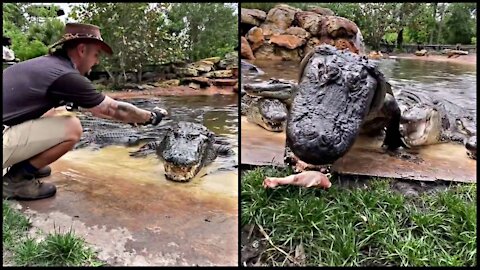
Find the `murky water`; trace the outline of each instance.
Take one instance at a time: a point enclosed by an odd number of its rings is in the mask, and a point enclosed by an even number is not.
[[[379,67],[393,87],[394,93],[404,89],[415,91],[426,91],[445,98],[469,110],[476,111],[476,66],[458,64],[443,62],[421,61],[406,59],[385,59],[377,61]],[[257,60],[251,62],[266,73],[255,79],[266,80],[272,77],[279,79],[298,80],[298,72],[299,62],[285,61],[277,61]],[[245,78],[250,81],[253,79]]]
[[[74,150],[63,157],[64,160],[72,161],[88,170],[100,173],[107,170],[114,175],[140,183],[151,182],[166,186],[173,186],[178,185],[189,186],[193,193],[206,191],[223,195],[236,197],[238,188],[237,180],[238,148],[238,96],[195,96],[173,97],[159,97],[124,100],[141,108],[150,109],[157,106],[165,109],[170,113],[157,128],[160,130],[179,121],[185,121],[203,124],[217,135],[221,136],[228,142],[235,154],[230,156],[218,156],[214,162],[203,169],[189,183],[179,183],[167,181],[164,176],[164,166],[154,153],[142,158],[132,158],[129,153],[137,150],[145,141],[137,145],[132,146],[112,145],[97,149],[90,147]]]

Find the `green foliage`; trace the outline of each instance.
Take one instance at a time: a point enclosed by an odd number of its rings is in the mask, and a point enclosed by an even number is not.
[[[3,34],[11,38],[12,42],[12,49],[16,55],[21,61],[44,55],[48,52],[48,46],[60,38],[63,31],[64,26],[63,22],[56,18],[56,10],[59,7],[49,6],[39,6],[30,4],[16,3],[3,3]]]
[[[107,57],[101,61],[101,66],[110,73],[112,77],[116,78],[118,74],[124,74],[128,71],[141,72],[144,66],[151,63],[156,64],[172,61],[181,54],[181,47],[173,35],[166,30],[165,23],[166,15],[164,11],[168,4],[157,4],[151,7],[148,3],[90,3],[73,7],[71,17],[81,22],[97,25],[102,29],[102,37],[112,48],[114,53],[111,57]]]
[[[234,50],[238,43],[238,21],[237,16],[232,8],[222,3],[174,3],[168,15],[169,19],[175,22],[175,26],[186,29],[186,34],[188,37],[186,44],[186,50],[189,60],[194,61],[209,57],[216,56],[223,57],[225,54]]]
[[[476,45],[476,37],[472,37],[471,40],[471,44]]]
[[[445,39],[448,43],[453,44],[461,43],[462,44],[471,44],[471,38],[475,35],[473,21],[471,17],[472,6],[467,3],[452,3],[448,8],[450,15],[446,18],[445,25],[448,31],[445,31]]]
[[[389,44],[393,44],[395,43],[397,39],[398,33],[386,33],[384,36],[384,40],[388,42]]]

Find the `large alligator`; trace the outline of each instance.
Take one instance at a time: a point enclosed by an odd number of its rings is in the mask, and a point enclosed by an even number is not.
[[[300,65],[299,83],[293,96],[292,102],[287,121],[286,136],[287,153],[289,149],[302,161],[316,165],[331,164],[346,153],[351,147],[360,133],[372,134],[380,133],[386,128],[384,144],[389,150],[394,150],[401,146],[405,146],[401,139],[399,128],[400,120],[400,110],[392,92],[391,87],[375,64],[362,57],[347,50],[339,50],[332,46],[324,44],[317,47],[304,57]]]
[[[190,180],[204,167],[212,163],[218,155],[231,155],[232,151],[229,146],[211,131],[203,125],[195,123],[181,121],[169,128],[164,137],[159,140],[149,142],[143,146],[137,151],[129,154],[134,157],[144,156],[155,152],[164,165],[166,178],[173,181],[185,182]]]

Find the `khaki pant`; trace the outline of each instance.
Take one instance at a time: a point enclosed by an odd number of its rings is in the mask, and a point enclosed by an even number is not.
[[[53,147],[65,141],[67,132],[66,127],[66,123],[71,116],[56,116],[52,117],[45,117],[27,121],[18,125],[6,128],[3,132],[3,169],[7,168],[15,164],[28,159]]]

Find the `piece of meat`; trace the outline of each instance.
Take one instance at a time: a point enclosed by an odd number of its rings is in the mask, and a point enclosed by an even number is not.
[[[274,188],[280,185],[294,185],[304,187],[311,187],[330,188],[332,184],[329,180],[328,176],[318,171],[304,171],[304,172],[284,177],[267,177],[264,179],[263,186],[265,188]]]

